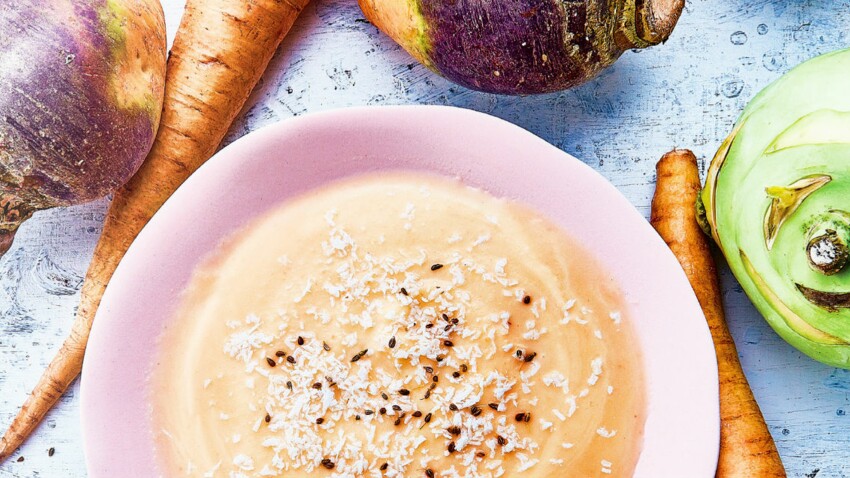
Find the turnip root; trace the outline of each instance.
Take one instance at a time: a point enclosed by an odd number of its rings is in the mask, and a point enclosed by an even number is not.
[[[19,225],[37,210],[86,202],[109,194],[125,183],[138,168],[151,147],[160,118],[164,89],[166,50],[164,15],[158,0],[15,0],[0,8],[0,180],[0,256],[8,250]]]
[[[665,41],[672,31],[684,6],[684,0],[519,0],[504,2],[488,0],[438,0],[421,2],[413,0],[359,0],[361,8],[369,20],[396,41],[421,63],[456,83],[482,91],[506,94],[525,94],[549,92],[565,89],[587,81],[612,64],[627,49],[647,47]]]

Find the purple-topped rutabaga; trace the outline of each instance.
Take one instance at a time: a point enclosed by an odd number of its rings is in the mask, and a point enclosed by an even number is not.
[[[516,0],[504,1],[482,0],[359,0],[360,6],[369,20],[390,36],[422,63],[450,80],[473,89],[500,94],[532,94],[562,90],[587,81],[612,64],[626,49],[647,47],[665,41],[676,24],[685,0]]]
[[[86,202],[112,193],[133,175],[150,149],[160,118],[164,88],[166,53],[165,25],[161,6],[157,0],[18,0],[0,10],[0,169],[0,255],[7,250],[20,223],[37,210]]]

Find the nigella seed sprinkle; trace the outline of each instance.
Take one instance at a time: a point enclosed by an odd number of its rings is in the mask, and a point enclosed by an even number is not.
[[[425,325],[426,330],[427,329],[431,329],[434,325],[435,324],[429,323]]]
[[[519,413],[515,415],[515,419],[517,422],[521,422],[525,421],[526,415],[525,413]]]
[[[502,436],[501,435],[497,435],[497,441],[499,445],[503,446],[507,444],[507,440]]]
[[[453,441],[449,443],[447,449],[449,453],[454,453],[456,450],[456,446],[454,441]]]
[[[394,422],[394,425],[397,426],[401,424],[402,418],[400,415]]]
[[[438,362],[442,362],[443,361],[445,357],[443,355],[439,355],[436,357],[436,361]]]
[[[429,468],[425,470],[425,474],[427,478],[434,478],[435,475],[434,474],[433,470]]]
[[[300,336],[298,336],[297,339],[297,344],[300,346],[304,345],[304,339]]]
[[[275,352],[275,354],[276,357],[285,357],[286,355],[287,354],[283,351],[279,351],[281,350]]]
[[[264,418],[264,420],[267,424],[268,423],[271,421],[271,417],[270,414],[267,413]]]
[[[457,318],[453,318],[451,321],[452,324],[457,325],[459,323],[459,319]]]
[[[531,303],[531,298],[529,295],[525,295],[522,299],[523,304],[527,305]]]
[[[313,389],[320,390],[322,389],[322,383],[320,382],[315,382],[312,386]]]
[[[424,418],[425,423],[429,423],[431,421],[432,417],[432,413],[428,413]]]
[[[325,342],[323,342],[323,349],[326,351],[330,351],[331,349],[329,345]]]
[[[369,409],[368,409],[364,411],[365,415],[369,416],[374,414],[374,411]]]
[[[454,343],[452,341],[448,340],[444,340],[443,345],[447,347],[453,347]]]
[[[412,416],[418,418],[422,416],[422,412],[417,410],[412,413]]]
[[[321,461],[321,465],[327,469],[332,469],[336,466],[335,465],[333,461],[327,458],[326,458]]]
[[[26,461],[25,460],[24,456],[19,456],[17,460],[15,461],[19,463]]]
[[[396,345],[396,339],[394,335],[393,337],[391,337],[388,344],[389,348],[394,348]]]
[[[459,426],[452,426],[447,429],[447,431],[452,435],[457,436],[461,434],[461,430]]]
[[[466,373],[468,370],[468,365],[466,364],[461,364],[460,367],[461,372]]]
[[[459,378],[461,374],[460,372],[456,371],[454,372],[453,372],[452,376],[455,378]]]
[[[51,457],[55,454],[55,449],[54,447],[50,447],[48,451],[48,456]]]
[[[429,374],[434,372],[434,370],[433,368],[429,366],[425,366],[424,369]]]
[[[458,407],[453,403],[452,403],[449,405],[449,409],[452,411],[457,411],[458,409]]]
[[[287,381],[286,384],[286,385],[289,390],[293,390],[293,383],[291,381]]]
[[[400,293],[406,296],[408,296],[409,295],[407,289],[403,287],[400,288]]]
[[[383,407],[379,409],[379,412],[381,415],[385,415],[387,411],[386,408]]]
[[[532,353],[525,356],[524,361],[525,362],[527,363],[533,361],[537,354],[536,352],[532,352]]]
[[[486,455],[483,451],[478,451],[476,454],[477,457],[482,458]]]
[[[442,317],[445,321],[449,321],[450,320],[447,314],[443,312]]]
[[[277,364],[277,362],[273,359],[269,357],[266,357],[266,360],[269,366],[271,367],[275,367]]]
[[[364,349],[352,357],[351,362],[353,363],[358,361],[368,353],[368,349]]]
[[[516,352],[516,357],[518,358],[522,358],[523,354],[522,350],[518,349]]]
[[[403,388],[403,389],[398,390],[398,393],[403,396],[408,396],[410,393],[410,391],[406,389]]]
[[[392,409],[396,411],[400,411],[401,409],[401,407],[399,405],[395,404],[393,406],[392,404]]]
[[[444,327],[444,331],[448,331],[452,328],[452,324],[449,324]]]
[[[470,410],[471,414],[476,417],[480,415],[482,412],[481,408],[476,405],[473,405]]]
[[[435,383],[439,381],[439,375],[435,375],[433,376],[432,377],[432,382],[436,382]]]
[[[382,392],[381,395],[381,396],[384,400],[388,400],[389,398],[387,394]]]
[[[317,424],[321,425],[324,421],[324,418],[320,417],[316,419],[316,424]]]
[[[288,356],[287,357],[287,362],[291,363],[289,364],[294,364],[296,363],[296,359],[291,355],[290,355]]]
[[[488,404],[489,408],[490,408],[496,411],[498,411],[499,407],[500,406],[496,403],[490,403]]]
[[[388,464],[389,463],[385,462],[381,465],[380,470],[382,471],[384,471],[388,468]]]
[[[437,263],[432,265],[431,266],[430,268],[432,272],[440,269],[444,266],[441,264]]]

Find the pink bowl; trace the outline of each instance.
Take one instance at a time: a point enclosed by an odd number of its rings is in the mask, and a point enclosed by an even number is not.
[[[168,322],[180,294],[201,258],[235,230],[289,198],[336,179],[365,172],[396,169],[434,172],[454,177],[499,196],[510,197],[537,208],[587,246],[610,271],[626,293],[645,361],[648,410],[644,442],[635,477],[713,478],[717,460],[719,436],[719,410],[716,360],[709,332],[697,301],[676,259],[646,221],[612,185],[588,166],[517,126],[484,114],[450,107],[404,106],[343,109],[291,119],[249,134],[218,153],[173,195],[137,238],[117,270],[103,298],[85,357],[82,386],[82,425],[90,478],[157,477],[147,389],[158,337]]]

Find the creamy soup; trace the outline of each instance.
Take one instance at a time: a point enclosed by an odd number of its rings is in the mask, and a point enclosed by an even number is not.
[[[467,477],[632,476],[640,451],[645,413],[641,355],[629,322],[629,311],[614,281],[582,247],[546,219],[520,205],[443,178],[398,174],[365,176],[337,183],[289,202],[238,233],[197,270],[162,341],[160,359],[152,374],[153,418],[163,475],[207,477]]]

